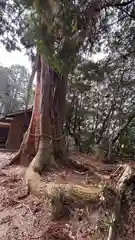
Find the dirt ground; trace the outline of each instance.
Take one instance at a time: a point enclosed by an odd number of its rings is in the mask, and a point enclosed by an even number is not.
[[[68,217],[64,217],[56,221],[51,214],[49,202],[45,199],[39,198],[31,195],[27,195],[27,186],[22,178],[20,178],[18,173],[22,170],[22,166],[7,166],[11,160],[15,153],[6,152],[0,152],[0,240],[7,240],[13,239],[22,240],[29,240],[36,239],[53,240],[57,239],[62,240],[98,240],[107,239],[109,226],[111,221],[111,210],[113,205],[113,201],[108,200],[108,202],[99,201],[85,206],[77,202],[74,209],[70,209],[70,214]],[[106,184],[108,180],[101,183],[98,178],[87,173],[79,172],[72,169],[62,168],[58,171],[54,170],[48,173],[45,173],[42,178],[42,182],[70,183],[79,184],[83,186]],[[121,219],[120,218],[121,226],[119,229],[119,237],[116,239],[123,240],[129,239],[134,240],[135,238],[135,209],[134,196],[131,197],[129,188],[129,195],[126,197],[132,201],[124,201]],[[104,175],[109,176],[118,167],[115,165],[108,165],[95,161],[94,157],[83,154],[75,154],[70,157],[80,163],[90,164]]]

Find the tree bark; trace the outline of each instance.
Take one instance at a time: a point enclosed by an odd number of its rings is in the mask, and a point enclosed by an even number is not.
[[[51,114],[50,109],[51,111],[51,97],[50,95],[51,85],[50,68],[46,65],[44,63],[42,59],[41,70],[41,103],[40,116],[40,134],[39,145],[38,150],[36,155],[32,161],[30,165],[33,169],[36,172],[42,172],[43,168],[46,166],[50,165],[50,164],[52,157],[52,131]]]
[[[28,83],[27,94],[25,105],[25,109],[27,110],[29,102],[30,97],[30,93],[32,86],[35,75],[37,70],[39,58],[39,57],[37,54],[35,62],[32,68],[32,72]]]
[[[35,99],[34,103],[32,116],[30,124],[28,130],[27,134],[25,134],[25,138],[19,151],[16,158],[19,158],[22,165],[29,165],[27,173],[28,176],[30,171],[33,179],[34,174],[32,173],[40,174],[44,168],[48,169],[51,165],[56,166],[56,161],[59,165],[59,163],[63,163],[66,159],[65,140],[64,136],[63,127],[65,111],[65,102],[66,92],[67,78],[64,78],[63,76],[56,72],[43,62],[40,56],[38,63],[37,80],[37,85],[35,95]],[[26,178],[29,179],[29,176]]]
[[[39,123],[39,112],[40,94],[41,83],[40,79],[41,71],[41,66],[40,57],[38,57],[37,70],[37,82],[36,86],[34,102],[32,114],[30,123],[27,131],[24,136],[21,146],[18,152],[14,158],[13,158],[11,163],[20,163],[23,165],[29,165],[29,164],[34,156],[35,156],[37,147],[38,147],[39,135],[38,125]]]
[[[57,163],[61,162],[65,160],[65,146],[63,129],[64,115],[64,107],[66,92],[66,81],[63,81],[63,77],[62,77],[48,66],[44,64],[43,59],[41,61],[41,92],[40,94],[41,98],[40,107],[41,105],[40,112],[40,131],[39,144],[37,152],[35,156],[29,165],[25,175],[25,179],[29,187],[32,192],[38,191],[38,188],[40,180],[40,175],[44,169],[48,169],[52,166],[57,168]]]

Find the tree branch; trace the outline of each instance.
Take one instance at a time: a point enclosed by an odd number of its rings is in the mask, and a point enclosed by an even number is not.
[[[134,0],[131,0],[127,2],[117,3],[113,4],[116,6],[122,6],[120,7],[126,6],[134,2]]]
[[[113,145],[116,141],[126,129],[130,123],[135,117],[135,111],[133,112],[132,112],[129,116],[126,124],[120,129],[118,133],[114,138],[112,141],[112,143]]]

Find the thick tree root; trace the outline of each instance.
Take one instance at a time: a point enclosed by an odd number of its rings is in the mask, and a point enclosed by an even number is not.
[[[33,166],[29,166],[26,171],[24,178],[26,183],[28,186],[29,191],[33,194],[39,196],[40,196],[41,192],[40,194],[40,184],[41,178],[38,172],[35,172],[32,167]]]
[[[22,163],[23,161],[20,159],[23,158],[25,159],[24,164],[29,157],[30,159],[30,154],[26,154],[25,152],[27,144],[26,141],[27,136],[27,132],[26,131],[23,137],[23,140],[21,144],[20,148],[16,154],[11,161],[9,165]],[[28,161],[27,161],[28,163],[30,162]]]
[[[67,216],[67,208],[69,211],[69,207],[72,203],[76,202],[85,203],[95,202],[99,201],[101,194],[102,190],[101,187],[91,185],[88,187],[84,187],[80,185],[68,184],[60,184],[52,182],[47,184],[41,182],[41,180],[40,176],[38,172],[34,172],[31,166],[29,166],[26,172],[25,176],[25,180],[27,183],[31,192],[35,195],[39,197],[43,197],[47,198],[51,206],[52,214],[55,218],[59,218],[64,214],[65,216],[65,212]]]
[[[114,210],[112,214],[112,221],[110,226],[107,240],[116,240],[118,228],[118,226],[120,218],[121,209],[123,196],[126,191],[126,188],[128,183],[133,181],[133,178],[135,178],[135,173],[132,168],[128,165],[124,164],[126,165],[122,166],[124,169],[123,173],[118,182],[116,188],[117,193],[116,195],[114,207]]]
[[[101,188],[93,186],[92,185],[88,187],[84,187],[80,185],[68,184],[64,184],[50,183],[46,185],[45,193],[47,197],[51,204],[51,206],[52,214],[55,219],[59,219],[62,216],[69,216],[73,203],[79,203],[79,202],[83,204],[91,203],[95,202],[94,203],[99,201],[101,192]]]
[[[76,185],[67,183],[68,184],[59,184],[54,182],[48,183],[42,182],[41,179],[39,172],[35,170],[35,169],[31,163],[27,169],[25,176],[25,179],[31,192],[39,197],[47,198],[49,203],[50,203],[52,214],[57,219],[64,215],[68,216],[70,212],[70,207],[71,209],[74,204],[72,203],[76,203],[80,202],[84,204],[90,203],[93,202],[95,203],[100,201],[101,193],[102,195],[104,191],[103,188],[97,186],[89,185],[89,187],[84,187],[80,185]],[[118,231],[118,224],[120,221],[120,217],[122,204],[122,200],[127,188],[127,185],[134,181],[135,181],[135,177],[133,169],[128,165],[125,164],[120,167],[123,169],[123,173],[121,174],[115,189],[114,194],[115,192],[115,196],[114,209],[112,215],[112,221],[109,228],[109,231],[107,240],[116,240],[117,235]]]
[[[20,159],[21,151],[21,149],[19,149],[15,156],[14,156],[9,164],[10,165],[14,164],[18,164]]]

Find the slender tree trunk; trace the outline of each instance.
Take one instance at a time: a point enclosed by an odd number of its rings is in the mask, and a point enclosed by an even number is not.
[[[107,156],[107,160],[110,161],[112,156],[113,147],[116,142],[121,136],[123,133],[124,135],[124,133],[131,122],[135,117],[135,112],[132,112],[129,116],[127,122],[121,127],[116,136],[112,139],[110,139],[108,150]]]
[[[29,103],[30,98],[30,94],[32,87],[33,82],[37,69],[39,58],[39,57],[37,54],[35,62],[32,68],[32,72],[30,77],[29,80],[27,90],[27,95],[25,103],[25,109],[27,110]]]
[[[135,112],[132,112],[129,116],[127,122],[126,121],[125,125],[122,126],[116,136],[113,138],[112,143],[114,144],[115,143],[117,139],[119,139],[120,136],[124,133],[131,122],[135,117]]]
[[[100,135],[96,143],[98,146],[102,140],[103,135],[106,130],[106,129],[108,125],[109,124],[107,124],[111,113],[114,107],[114,105],[112,102],[111,108],[110,108],[108,113],[105,119],[104,119],[102,127],[100,131]]]

